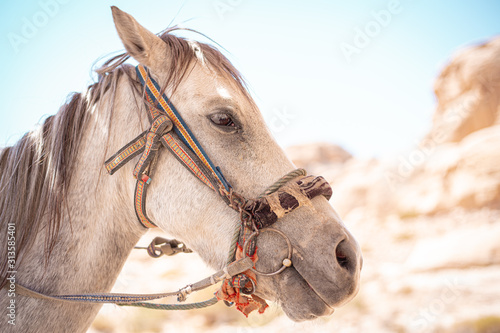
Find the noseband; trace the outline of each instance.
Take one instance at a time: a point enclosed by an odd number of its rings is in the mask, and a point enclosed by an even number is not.
[[[239,213],[241,224],[235,233],[229,253],[226,267],[210,277],[181,289],[177,292],[137,296],[121,294],[64,295],[48,296],[18,285],[22,294],[32,297],[66,301],[105,303],[140,306],[159,309],[186,309],[207,306],[222,299],[228,304],[235,303],[237,308],[246,315],[257,308],[262,313],[267,306],[264,300],[253,294],[255,290],[256,279],[255,275],[270,276],[278,274],[292,265],[292,245],[285,233],[269,227],[288,213],[302,206],[311,206],[311,198],[321,195],[329,200],[333,190],[323,177],[306,176],[306,172],[302,169],[295,170],[284,176],[257,198],[249,199],[237,193],[225,178],[220,168],[213,163],[178,112],[157,83],[150,75],[148,69],[139,64],[136,68],[137,75],[144,89],[145,103],[149,120],[151,124],[150,128],[139,135],[122,148],[105,162],[105,168],[111,175],[136,156],[140,156],[133,172],[136,183],[134,198],[134,207],[138,221],[146,228],[153,228],[157,226],[146,214],[146,200],[147,190],[153,176],[158,155],[163,146],[169,151],[195,176],[204,184],[216,192],[227,205]],[[264,232],[270,232],[278,235],[287,242],[287,256],[283,259],[281,268],[273,272],[261,272],[254,267],[257,260],[256,245],[257,237]],[[223,280],[222,288],[216,293],[217,299],[208,300],[201,305],[197,303],[179,305],[144,303],[143,301],[177,295],[179,301],[184,301],[189,293],[205,288]],[[155,240],[148,251],[154,257],[158,257]],[[169,250],[176,253],[168,243]],[[183,248],[183,252],[189,252],[188,248]]]

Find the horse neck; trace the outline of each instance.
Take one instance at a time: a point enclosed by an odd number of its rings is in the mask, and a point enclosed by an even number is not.
[[[58,239],[49,260],[45,263],[43,250],[45,238],[43,230],[31,248],[30,252],[25,254],[16,276],[18,283],[40,292],[51,294],[67,294],[101,292],[106,292],[111,289],[125,261],[133,247],[145,230],[137,221],[133,208],[134,182],[132,178],[131,166],[125,166],[126,170],[110,177],[104,170],[103,165],[104,160],[122,145],[124,138],[134,138],[147,120],[140,117],[131,108],[137,104],[131,100],[130,86],[127,82],[128,78],[123,76],[116,81],[116,90],[111,89],[102,95],[97,103],[86,112],[91,112],[89,121],[83,134],[80,150],[76,156],[76,163],[65,202],[63,218]],[[18,324],[24,327],[35,327],[39,331],[85,331],[101,307],[97,305],[81,305],[55,304],[37,299],[19,297],[18,307],[23,309],[18,315]]]

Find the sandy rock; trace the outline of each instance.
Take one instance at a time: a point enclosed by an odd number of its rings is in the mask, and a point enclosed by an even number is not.
[[[393,195],[394,193],[385,177],[385,172],[388,167],[387,162],[375,159],[357,159],[353,158],[341,166],[341,170],[338,170],[335,178],[327,178],[333,188],[333,194],[331,203],[340,214],[343,217],[353,210],[360,207],[370,211],[377,216],[389,214],[393,209]]]
[[[471,47],[460,52],[456,55],[436,80],[434,88],[438,103],[434,116],[432,128],[424,140],[439,144],[447,142],[458,142],[471,133],[500,122],[500,39],[495,39],[485,44]]]
[[[497,264],[500,264],[500,224],[494,225],[486,225],[479,228],[466,228],[452,231],[440,237],[420,240],[415,247],[408,259],[405,266],[411,271],[424,271],[453,268],[467,268]]]
[[[316,143],[312,144],[308,144],[293,146],[286,149],[287,154],[297,167],[308,169],[308,170],[320,164],[341,164],[349,160],[352,156],[351,154],[341,147],[337,145],[326,143]]]
[[[448,179],[449,187],[449,201],[446,206],[461,206],[467,208],[491,207],[496,208],[500,208],[500,124],[474,133],[463,140],[460,146],[461,154],[461,158],[454,172],[450,174]]]
[[[466,137],[458,144],[447,144],[437,148],[424,164],[415,170],[405,183],[398,188],[397,205],[400,212],[406,213],[410,212],[416,215],[423,214],[431,214],[450,210],[456,207],[471,209],[486,207],[500,208],[500,124],[473,133]]]
[[[342,215],[360,207],[379,217],[396,214],[402,217],[434,214],[449,211],[457,207],[469,209],[479,209],[483,207],[500,209],[500,37],[483,45],[474,46],[459,52],[442,72],[435,82],[435,93],[438,101],[431,129],[418,146],[400,155],[390,163],[378,160],[358,160],[339,146],[328,144],[311,144],[292,147],[287,151],[297,166],[307,168],[310,173],[324,175],[334,188],[332,203]]]

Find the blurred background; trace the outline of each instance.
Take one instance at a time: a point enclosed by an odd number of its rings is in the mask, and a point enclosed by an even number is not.
[[[47,116],[55,113],[71,91],[81,91],[95,78],[91,66],[123,48],[114,29],[109,5],[115,5],[133,15],[140,23],[155,33],[175,24],[201,31],[225,48],[223,52],[243,74],[276,140],[285,148],[297,166],[306,167],[311,174],[323,174],[335,189],[331,202],[362,246],[365,262],[359,296],[330,317],[307,323],[292,323],[274,303],[266,315],[251,315],[249,319],[221,304],[207,311],[171,313],[104,306],[89,332],[265,332],[277,330],[331,332],[500,332],[500,77],[500,3],[496,1],[413,1],[397,0],[360,2],[330,1],[272,1],[222,0],[121,1],[27,0],[0,4],[0,37],[2,73],[0,108],[0,146],[11,145]],[[115,285],[115,291],[154,292],[175,289],[206,275],[209,271],[197,256],[151,260],[143,253],[134,252]],[[185,37],[208,41],[197,34],[185,33]],[[155,235],[149,234],[141,241],[145,244]],[[156,276],[144,285],[144,276]]]

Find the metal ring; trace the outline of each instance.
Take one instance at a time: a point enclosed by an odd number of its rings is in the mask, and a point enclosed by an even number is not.
[[[246,288],[242,288],[240,289],[242,293],[247,295],[251,295],[255,292],[256,288],[255,282],[254,282],[252,278],[248,278],[252,285],[252,287],[251,288],[247,290]]]
[[[274,232],[278,234],[284,238],[287,244],[288,249],[288,253],[287,257],[283,259],[283,265],[278,270],[274,272],[268,273],[261,272],[254,268],[250,268],[251,271],[259,275],[267,276],[271,276],[276,275],[282,272],[286,268],[291,266],[292,246],[290,241],[288,237],[284,233],[277,229],[268,227],[268,228],[263,229],[253,232],[248,238],[245,243],[243,247],[243,254],[246,258],[247,254],[248,248],[252,239],[256,237],[260,233],[268,231]]]

